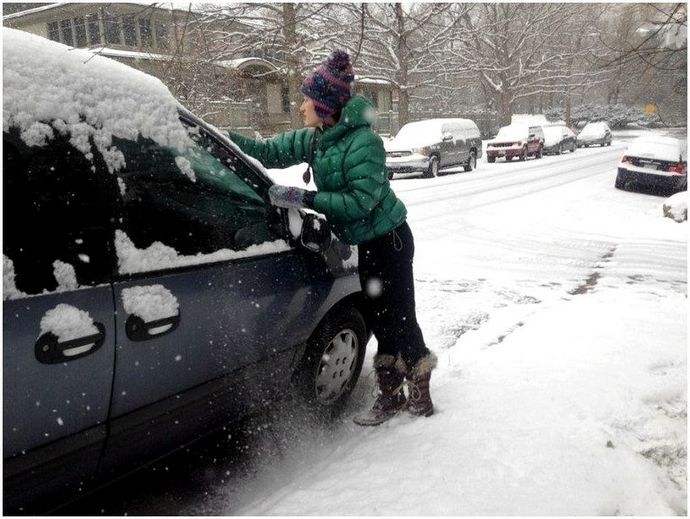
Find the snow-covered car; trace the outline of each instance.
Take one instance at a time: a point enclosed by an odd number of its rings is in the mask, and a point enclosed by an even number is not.
[[[575,134],[571,129],[566,126],[543,126],[544,140],[543,154],[561,154],[567,150],[574,152],[577,147]]]
[[[223,134],[182,107],[159,80],[120,63],[23,32],[3,28],[3,118],[4,253],[3,359],[4,513],[39,513],[184,445],[281,397],[291,387],[304,396],[313,412],[328,418],[344,404],[359,376],[369,335],[363,314],[361,289],[353,249],[334,238],[325,220],[317,214],[271,207],[266,193],[272,183],[261,165],[248,158]]]
[[[600,121],[587,123],[577,135],[577,147],[587,147],[591,145],[610,146],[612,142],[612,131],[606,122]]]
[[[638,138],[631,143],[626,150],[618,166],[615,187],[619,189],[625,189],[634,184],[671,189],[675,191],[687,190],[687,158],[681,141],[672,137],[653,135],[646,135]]]
[[[522,162],[529,156],[533,156],[541,159],[544,145],[544,133],[541,126],[530,126],[523,124],[513,124],[500,128],[495,138],[491,140],[487,141],[486,148],[487,161],[491,163],[495,162],[496,158],[504,157],[507,162],[517,156]]]
[[[404,173],[422,171],[427,178],[438,176],[440,168],[462,165],[465,171],[472,171],[476,166],[477,159],[481,158],[482,150],[480,132],[476,124],[468,119],[449,119],[430,119],[408,123],[401,128],[393,140],[384,142],[386,153],[386,163],[389,179],[392,179],[395,173]]]

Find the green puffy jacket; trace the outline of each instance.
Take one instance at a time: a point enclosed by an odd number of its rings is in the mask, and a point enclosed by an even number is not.
[[[395,195],[390,186],[385,168],[385,153],[382,141],[378,135],[371,130],[368,120],[369,114],[373,114],[373,106],[363,97],[355,96],[344,106],[337,125],[323,130],[309,128],[282,133],[268,140],[254,140],[229,131],[232,140],[246,153],[262,162],[266,168],[284,168],[304,162],[311,164],[318,190],[314,200],[314,209],[326,216],[335,234],[344,242],[350,244],[359,244],[387,233],[405,221],[407,208]]]

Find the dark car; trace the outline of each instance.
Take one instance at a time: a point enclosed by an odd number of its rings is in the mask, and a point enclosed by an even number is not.
[[[576,135],[571,129],[564,125],[557,125],[553,126],[544,126],[543,128],[545,142],[544,140],[543,154],[561,154],[566,151],[574,152],[577,148],[576,139]]]
[[[270,181],[262,167],[244,156],[228,138],[180,106],[158,80],[116,62],[5,27],[3,167],[4,202],[3,409],[4,443],[4,513],[39,513],[174,450],[281,397],[292,386],[302,395],[315,413],[331,416],[343,406],[359,376],[369,335],[363,315],[361,290],[352,248],[335,240],[322,216],[274,208],[266,200]]]
[[[389,179],[392,179],[395,173],[423,172],[426,178],[439,176],[439,169],[462,165],[465,171],[471,171],[476,168],[477,158],[481,158],[482,151],[480,130],[472,120],[457,118],[445,118],[443,119],[431,119],[412,122],[403,126],[393,140],[385,142],[386,154],[386,163]]]
[[[682,191],[687,190],[687,165],[686,156],[681,141],[672,137],[653,135],[646,135],[638,138],[628,146],[618,166],[615,187],[619,189],[627,189],[634,185],[638,185],[650,187],[658,187],[675,191]]]
[[[606,122],[600,121],[592,122],[586,124],[577,136],[577,147],[587,147],[593,145],[598,145],[602,147],[611,145],[612,141],[612,131]]]
[[[486,152],[488,162],[491,163],[495,162],[496,158],[504,157],[507,162],[516,157],[522,161],[526,160],[528,156],[533,156],[538,159],[542,157],[544,142],[544,133],[542,127],[537,125],[533,126],[518,123],[500,128],[497,135],[494,139],[487,141]]]

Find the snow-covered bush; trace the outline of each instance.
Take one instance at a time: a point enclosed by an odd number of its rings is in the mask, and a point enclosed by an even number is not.
[[[666,200],[663,205],[663,212],[665,217],[671,218],[678,222],[687,221],[687,213],[688,191],[683,191],[673,195]]]

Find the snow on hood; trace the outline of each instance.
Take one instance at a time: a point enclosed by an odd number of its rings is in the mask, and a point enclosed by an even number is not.
[[[384,146],[387,151],[407,151],[424,147],[440,143],[442,138],[441,133],[441,122],[434,120],[427,120],[409,123],[403,126],[395,137],[390,141],[384,141]]]
[[[545,146],[552,146],[558,144],[561,140],[564,131],[562,127],[543,127],[544,136],[545,140]]]
[[[497,136],[489,142],[503,142],[501,141],[516,142],[522,140],[526,140],[529,134],[529,130],[527,126],[521,125],[508,125],[510,126],[501,127],[498,132]]]
[[[624,154],[636,157],[649,158],[667,161],[679,161],[681,157],[681,144],[679,140],[671,137],[650,137],[644,136],[638,138],[631,143],[626,150]]]
[[[112,144],[112,137],[135,140],[140,136],[154,140],[158,144],[183,150],[192,143],[178,117],[179,104],[160,80],[123,64],[85,50],[74,49],[38,36],[3,27],[3,131],[15,126],[20,129],[22,139],[30,146],[44,145],[56,132],[64,133],[69,132],[71,144],[92,159],[90,137],[103,155],[110,170],[114,171],[124,164],[124,157]]]
[[[606,126],[605,123],[588,123],[582,130],[579,135],[584,136],[599,136],[604,134]]]

